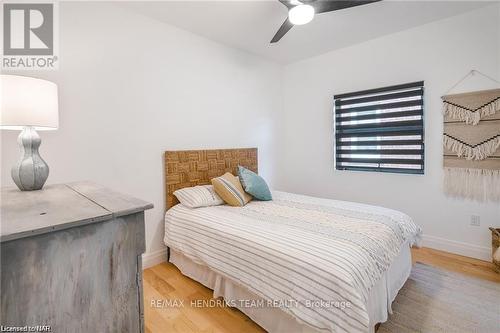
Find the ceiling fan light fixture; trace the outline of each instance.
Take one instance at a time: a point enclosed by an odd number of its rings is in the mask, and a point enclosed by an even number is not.
[[[302,25],[310,22],[313,18],[315,14],[315,10],[313,9],[315,8],[310,5],[302,4],[289,9],[289,19],[292,24],[297,25]]]

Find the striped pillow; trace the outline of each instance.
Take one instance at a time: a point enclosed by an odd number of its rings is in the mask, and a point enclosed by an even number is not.
[[[214,187],[215,192],[228,204],[232,206],[243,206],[247,204],[252,198],[249,194],[245,193],[239,179],[230,173],[227,173],[222,176],[212,179],[211,181]]]
[[[183,205],[190,208],[194,208],[212,206],[221,205],[225,202],[216,194],[212,185],[201,185],[192,187],[184,188],[177,190],[173,193],[177,198],[180,202]]]

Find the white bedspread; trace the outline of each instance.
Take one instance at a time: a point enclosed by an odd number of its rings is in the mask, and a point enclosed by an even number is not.
[[[367,311],[367,301],[370,290],[388,268],[405,242],[412,244],[420,240],[421,231],[407,215],[390,209],[354,203],[322,199],[273,191],[273,201],[267,202],[253,201],[244,207],[219,206],[191,209],[178,205],[167,211],[165,219],[165,243],[197,263],[201,264],[243,286],[255,294],[276,304],[302,322],[319,329],[325,329],[335,332],[369,332],[369,317]]]

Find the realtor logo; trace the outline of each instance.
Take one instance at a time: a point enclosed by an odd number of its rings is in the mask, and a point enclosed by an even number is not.
[[[9,69],[17,70],[22,69],[56,69],[58,57],[55,51],[57,34],[55,21],[56,3],[16,3],[3,3],[3,48],[2,69],[6,70]]]
[[[53,38],[54,34],[53,15],[53,4],[4,4],[4,55],[53,55]]]

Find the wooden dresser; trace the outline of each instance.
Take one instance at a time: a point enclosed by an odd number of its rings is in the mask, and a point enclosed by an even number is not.
[[[1,303],[0,324],[4,326],[50,326],[52,332],[143,332],[142,269],[141,255],[145,250],[144,210],[152,208],[152,204],[118,193],[89,182],[80,182],[67,184],[45,186],[41,191],[20,192],[17,188],[1,188]]]

